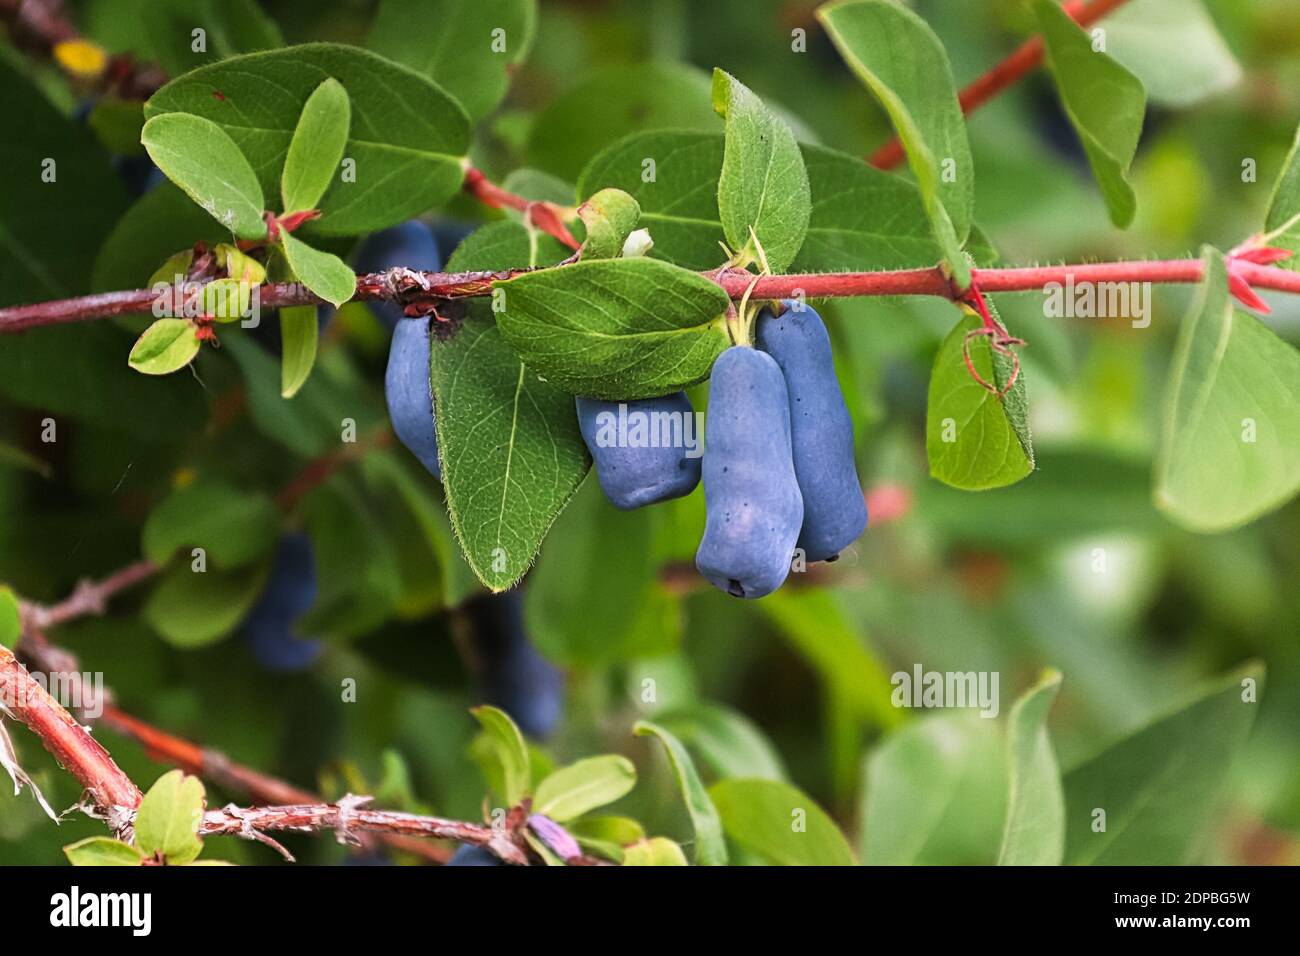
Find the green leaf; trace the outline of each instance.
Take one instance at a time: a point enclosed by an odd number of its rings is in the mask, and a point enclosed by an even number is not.
[[[862,856],[866,865],[990,865],[996,860],[1001,839],[1006,803],[1006,751],[996,722],[970,713],[932,715],[909,721],[888,735],[869,756],[865,765],[865,796],[862,807]]]
[[[617,64],[596,71],[557,97],[536,117],[532,125],[527,153],[530,164],[572,182],[596,153],[622,137],[637,131],[670,128],[716,131],[718,121],[710,103],[711,77],[694,67],[675,63],[654,62],[634,65]],[[711,185],[716,193],[716,179]]]
[[[1126,68],[1104,53],[1094,51],[1090,37],[1060,6],[1050,0],[1035,0],[1035,8],[1046,45],[1047,55],[1063,106],[1081,141],[1106,202],[1113,223],[1123,228],[1131,224],[1136,208],[1136,197],[1126,177],[1141,133],[1147,95],[1141,81]]]
[[[348,139],[351,111],[347,92],[337,80],[330,78],[320,84],[307,99],[300,116],[287,152],[281,177],[281,193],[284,213],[314,209],[329,187],[339,167]]]
[[[160,852],[170,865],[184,865],[194,860],[201,853],[202,843],[197,834],[202,820],[205,794],[203,785],[198,778],[186,775],[180,770],[173,770],[160,777],[144,796],[135,820],[136,841],[141,851],[150,855]]]
[[[378,508],[357,481],[341,475],[317,489],[305,503],[307,528],[315,551],[318,597],[311,609],[296,622],[296,632],[320,639],[347,640],[372,632],[392,617],[402,596],[403,577],[395,550]]]
[[[1295,410],[1300,391],[1300,353],[1254,317],[1235,308],[1227,286],[1227,270],[1222,253],[1206,247],[1204,279],[1181,327],[1166,392],[1160,450],[1156,461],[1155,500],[1160,509],[1185,526],[1198,531],[1221,531],[1244,524],[1290,500],[1300,488],[1300,419]]]
[[[695,839],[695,863],[702,866],[727,866],[728,858],[720,817],[696,771],[689,753],[679,740],[663,727],[648,721],[638,721],[632,729],[637,736],[656,736],[664,746],[674,770],[692,823]]]
[[[547,658],[561,665],[599,668],[655,650],[645,646],[641,625],[660,594],[655,577],[657,565],[653,551],[655,517],[649,508],[625,512],[611,506],[595,480],[586,481],[549,534],[523,596],[530,639]],[[574,628],[573,621],[586,618],[605,622],[601,628]],[[617,540],[623,544],[612,552],[608,542]],[[601,580],[600,588],[591,588],[591,580]]]
[[[536,0],[382,0],[365,44],[371,49],[430,77],[456,98],[475,122],[499,105],[509,86],[510,68],[524,61],[531,45],[537,21]],[[436,29],[425,29],[424,25],[436,25]]]
[[[21,636],[22,631],[21,616],[16,596],[10,587],[0,585],[0,645],[12,650]]]
[[[632,790],[636,781],[636,771],[631,762],[620,755],[602,755],[581,760],[553,772],[536,787],[533,803],[533,812],[542,814],[562,823],[574,819],[591,810],[614,802]]]
[[[1279,267],[1300,270],[1300,129],[1298,129],[1292,146],[1284,163],[1282,172],[1276,181],[1267,215],[1265,228],[1269,237],[1268,244],[1290,250],[1293,254],[1290,258],[1277,263]]]
[[[578,427],[572,396],[540,378],[504,341],[487,302],[479,299],[470,305],[465,319],[447,339],[434,342],[431,351],[431,380],[435,402],[437,435],[444,463],[443,482],[453,526],[466,558],[480,580],[495,591],[512,586],[530,566],[546,534],[580,484],[591,463]],[[534,245],[527,230],[517,223],[499,222],[479,230],[463,242],[449,262],[448,269],[499,269],[529,265],[543,249],[562,255],[560,244],[540,237]]]
[[[1008,738],[1010,777],[1007,815],[997,865],[1059,865],[1063,859],[1065,815],[1061,776],[1046,725],[1046,718],[1060,688],[1061,674],[1057,671],[1049,671],[1015,703],[1009,717]]]
[[[924,204],[916,185],[905,179],[873,168],[856,156],[804,143],[800,147],[810,186],[811,213],[804,243],[790,268],[794,272],[885,270],[932,265],[943,256],[932,235]],[[652,131],[629,135],[606,149],[590,161],[578,183],[579,195],[588,195],[603,187],[616,187],[631,194],[641,206],[641,225],[649,228],[655,244],[652,255],[696,271],[717,267],[721,258],[719,244],[724,238],[715,185],[721,174],[725,138],[706,132]],[[981,262],[991,259],[991,250],[976,247],[976,230],[971,230],[972,251]],[[655,176],[648,183],[642,172],[645,158],[655,158]]]
[[[839,695],[866,726],[889,727],[899,722],[901,716],[890,700],[891,690],[888,672],[866,644],[858,629],[852,625],[834,592],[822,589],[784,589],[758,603],[758,610],[774,623],[781,634],[821,677],[825,684]]]
[[[931,476],[959,489],[978,490],[1000,487],[1017,482],[1035,470],[1034,453],[1028,424],[1023,367],[1009,393],[999,398],[972,378],[963,359],[963,344],[967,333],[981,326],[979,317],[968,311],[940,346],[931,374],[927,412],[927,448]],[[992,350],[988,336],[974,336],[969,343],[970,360],[983,379],[1005,389],[1012,371],[1012,361]]]
[[[566,824],[566,828],[584,849],[601,855],[616,862],[623,862],[624,848],[645,840],[645,830],[639,822],[631,818],[614,816],[589,816]]]
[[[699,702],[656,714],[656,723],[672,733],[692,750],[700,763],[717,777],[753,778],[786,781],[787,775],[779,754],[762,732],[745,715],[716,704]]]
[[[165,375],[183,368],[193,360],[200,348],[195,327],[188,319],[164,318],[156,321],[145,330],[133,345],[128,357],[129,366],[142,373],[152,375]]]
[[[856,864],[852,851],[840,830],[826,813],[807,795],[789,784],[763,780],[723,780],[710,788],[709,794],[720,815],[727,837],[736,844],[761,856],[773,864],[787,866],[850,866]]]
[[[148,119],[142,131],[142,141],[153,162],[196,203],[239,238],[256,240],[266,237],[267,229],[263,216],[265,209],[263,193],[256,174],[238,145],[222,127],[201,116],[183,113],[172,113]]]
[[[712,93],[713,108],[725,119],[725,150],[718,190],[718,205],[725,234],[733,251],[750,253],[753,261],[759,261],[755,240],[772,272],[780,273],[795,259],[805,239],[811,207],[808,177],[798,145],[788,125],[769,110],[752,91],[724,71],[714,69]]]
[[[485,705],[470,709],[473,715],[483,727],[501,768],[504,791],[502,796],[510,807],[518,804],[528,792],[530,779],[530,758],[522,733],[506,713],[492,706]]]
[[[622,866],[688,866],[687,861],[681,847],[673,841],[664,837],[654,837],[628,846],[624,852]]]
[[[105,836],[93,836],[63,847],[63,852],[73,866],[141,866],[143,857],[137,849],[121,841]]]
[[[1107,15],[1103,25],[1107,53],[1137,76],[1153,102],[1176,108],[1185,108],[1233,86],[1241,79],[1242,70],[1200,0],[1137,0],[1122,5]]]
[[[1254,721],[1264,675],[1262,665],[1250,665],[1207,686],[1197,697],[1147,724],[1068,772],[1064,781],[1066,810],[1066,863],[1072,865],[1183,865],[1189,862],[1203,828],[1215,807],[1218,792]],[[1098,809],[1105,812],[1104,831],[1099,830]]]
[[[191,571],[191,562],[185,561],[177,564],[167,571],[146,602],[143,611],[144,619],[169,643],[183,649],[197,648],[219,640],[238,626],[261,592],[267,570],[264,565],[253,565],[229,571],[211,569],[201,572]]]
[[[730,298],[719,286],[700,275],[652,258],[589,261],[523,275],[493,285],[504,292],[503,308],[495,315],[503,336],[522,359],[550,382],[575,394],[607,399],[628,400],[664,395],[706,378],[716,357],[730,345],[724,322]]]
[[[916,178],[936,243],[956,282],[963,287],[969,283],[969,266],[960,249],[970,230],[974,201],[974,167],[963,117],[946,51],[930,27],[917,15],[886,0],[845,0],[820,7],[816,13],[841,55],[885,109],[907,153],[908,162]]]
[[[109,51],[130,51],[138,63],[157,62],[167,75],[176,76],[203,65],[241,53],[285,46],[285,41],[274,21],[263,12],[256,0],[114,0],[85,4],[78,19],[84,16],[84,32],[97,40]],[[206,44],[203,50],[195,50],[193,31],[197,25],[204,27]]]
[[[292,136],[307,97],[330,76],[345,88],[351,104],[352,120],[344,157],[355,162],[355,183],[336,177],[319,205],[324,216],[311,227],[318,235],[355,235],[394,225],[438,205],[456,193],[462,184],[470,123],[459,105],[431,80],[375,54],[342,45],[314,43],[236,57],[186,73],[164,86],[145,104],[148,117],[179,111],[196,114],[222,125],[245,153],[266,193],[275,193]]]
[[[251,317],[252,289],[256,286],[230,278],[218,278],[208,282],[203,286],[202,295],[203,314],[211,317],[217,322],[230,323]]]
[[[218,479],[203,479],[171,492],[150,514],[143,528],[141,543],[144,556],[155,563],[164,564],[180,548],[188,546],[202,547],[213,564],[227,569],[243,565],[267,553],[279,534],[278,515],[274,504],[268,496],[260,492],[244,492]]]
[[[335,255],[315,249],[288,233],[282,233],[281,241],[288,264],[296,277],[313,292],[337,307],[351,299],[356,294],[356,275],[348,265]]]
[[[311,306],[281,308],[279,317],[282,343],[281,370],[281,397],[288,399],[294,397],[310,375],[316,359],[319,326],[316,307]]]
[[[628,235],[637,227],[641,209],[634,198],[622,190],[611,188],[600,190],[579,206],[577,211],[586,229],[586,237],[581,248],[581,258],[586,259],[604,259],[617,258],[621,253]]]
[[[0,153],[0,172],[7,186],[0,190],[0,306],[78,295],[88,291],[88,269],[116,220],[130,203],[126,190],[110,164],[108,155],[91,131],[65,117],[9,58],[0,57],[0,127],[6,131]],[[53,181],[42,182],[42,173],[54,172]]]

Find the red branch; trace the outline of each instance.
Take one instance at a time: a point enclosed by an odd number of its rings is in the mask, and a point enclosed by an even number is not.
[[[110,814],[122,808],[133,809],[139,805],[143,795],[128,776],[117,766],[108,753],[28,672],[7,648],[0,646],[0,710],[20,721],[36,734],[58,763],[82,784],[95,807]],[[119,829],[122,821],[109,820],[114,829]]]
[[[510,192],[491,182],[476,168],[470,167],[466,172],[463,188],[465,192],[492,208],[507,208],[524,213],[531,225],[545,232],[575,251],[580,245],[565,225],[566,213],[556,204],[543,201],[531,201]]]
[[[1009,56],[960,91],[959,102],[963,113],[968,115],[988,101],[1000,94],[1042,63],[1045,49],[1042,36],[1036,35],[1023,43]],[[1107,15],[1128,0],[1071,0],[1062,8],[1083,27],[1089,26]],[[870,156],[868,162],[877,168],[887,170],[898,166],[905,158],[905,153],[899,138],[895,137]]]
[[[733,299],[740,299],[753,283],[752,295],[761,298],[786,298],[801,293],[810,298],[928,295],[952,299],[955,294],[947,277],[936,267],[912,270],[775,275],[758,278],[744,270],[717,270],[703,274],[721,286]],[[1204,264],[1198,259],[1111,262],[972,270],[973,280],[984,293],[1040,291],[1049,283],[1120,282],[1146,282],[1162,284],[1194,284],[1201,280]],[[356,300],[418,302],[416,314],[432,312],[441,302],[490,295],[493,280],[506,280],[533,270],[524,269],[490,273],[433,273],[394,268],[390,272],[359,275]],[[130,290],[0,309],[0,335],[57,323],[74,322],[149,311],[156,294],[149,290]],[[1234,264],[1234,272],[1253,287],[1300,294],[1300,272],[1240,260]],[[296,282],[261,287],[261,305],[268,307],[320,304],[324,301]]]

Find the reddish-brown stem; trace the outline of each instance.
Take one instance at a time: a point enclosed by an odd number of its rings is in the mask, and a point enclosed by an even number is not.
[[[98,581],[85,580],[79,583],[71,595],[56,604],[45,606],[24,602],[20,606],[26,625],[40,631],[89,614],[102,614],[107,601],[120,591],[126,589],[156,573],[158,568],[152,561],[140,560],[123,568]]]
[[[787,298],[801,293],[810,298],[926,295],[953,298],[951,283],[938,267],[895,271],[824,273],[761,276],[756,283],[754,274],[743,270],[717,270],[701,274],[720,285],[733,299],[740,299],[753,283],[753,298]],[[1139,282],[1184,284],[1200,282],[1204,268],[1200,259],[1184,259],[1074,264],[972,270],[973,279],[984,293],[1039,291],[1050,283]],[[532,270],[513,270],[496,273],[425,273],[399,269],[384,273],[359,275],[356,300],[395,300],[394,283],[404,288],[403,295],[431,311],[442,301],[490,295],[492,281],[508,279]],[[97,319],[147,310],[155,295],[151,290],[132,290],[0,309],[0,334],[51,324]],[[1253,287],[1300,294],[1300,272],[1238,260],[1233,271]],[[260,294],[263,306],[320,304],[324,301],[298,283],[262,286]]]
[[[117,766],[108,753],[29,673],[8,649],[0,645],[0,709],[26,725],[38,738],[59,764],[82,784],[95,808],[110,814],[121,809],[135,809],[143,797],[130,778]],[[123,821],[112,821],[115,828],[120,828]]]
[[[464,191],[490,207],[510,209],[524,213],[531,225],[553,237],[575,251],[580,245],[565,225],[565,212],[553,202],[531,201],[508,191],[487,179],[480,170],[470,167],[466,172],[463,187]]]
[[[1011,86],[1042,63],[1044,55],[1044,44],[1041,36],[1035,35],[1020,45],[1014,52],[960,91],[959,101],[963,114],[969,114]],[[1124,4],[1128,0],[1070,0],[1062,8],[1082,26],[1089,26]],[[867,161],[877,168],[887,170],[898,166],[905,158],[905,153],[899,138],[895,137],[871,155]]]
[[[364,809],[345,799],[336,804],[308,803],[247,808],[226,807],[207,811],[199,830],[201,836],[222,835],[238,835],[253,839],[257,833],[288,830],[303,832],[335,831],[344,839],[355,833],[369,831],[388,837],[439,839],[484,847],[506,863],[528,865],[527,856],[508,831],[481,824],[388,811]]]

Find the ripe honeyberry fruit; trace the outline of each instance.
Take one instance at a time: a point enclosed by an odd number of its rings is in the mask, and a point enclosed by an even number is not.
[[[694,439],[694,411],[684,391],[663,397],[625,402],[615,402],[577,397],[576,406],[581,432],[594,461],[599,482],[608,499],[618,508],[628,510],[689,494],[698,483],[701,469],[699,457],[688,457],[686,448],[687,428]]]
[[[737,346],[724,351],[714,365],[710,381],[703,476],[706,505],[705,531],[695,559],[698,570],[716,587],[736,597],[759,598],[777,589],[788,575],[803,516],[803,505],[792,461],[790,418],[787,391],[779,366],[771,356],[752,348]]]
[[[796,310],[793,303],[786,303],[788,309],[778,317],[765,310],[758,316],[755,345],[772,356],[783,372],[789,399],[794,468],[803,499],[804,519],[798,542],[808,561],[832,560],[863,533],[869,518],[855,464],[852,422],[835,374],[828,333],[818,313],[805,305]]]
[[[315,565],[310,539],[305,534],[295,533],[283,536],[278,544],[271,571],[264,591],[244,620],[244,636],[254,656],[262,666],[271,671],[286,672],[302,670],[313,664],[320,655],[322,646],[319,641],[297,636],[293,625],[314,603],[317,592]]]
[[[544,739],[552,733],[562,716],[564,703],[564,678],[562,673],[541,655],[529,641],[524,628],[522,593],[516,590],[476,598],[465,605],[470,624],[474,664],[483,700],[503,710],[511,716],[525,734],[536,739]]]
[[[442,260],[438,245],[429,226],[417,220],[410,221],[379,231],[367,237],[358,248],[354,258],[356,271],[365,273],[378,272],[399,266],[421,271],[438,271],[442,269]],[[383,323],[391,330],[397,327],[403,319],[402,309],[396,304],[389,302],[370,302],[369,306]]]
[[[503,862],[484,848],[466,844],[461,846],[447,863],[446,866],[504,866]]]
[[[391,423],[398,438],[435,477],[441,477],[430,380],[430,320],[421,318],[399,320],[393,333],[385,379],[385,394]]]

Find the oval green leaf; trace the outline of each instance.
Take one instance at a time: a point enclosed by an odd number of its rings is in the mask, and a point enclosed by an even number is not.
[[[343,156],[355,163],[355,182],[336,178],[318,206],[324,215],[311,228],[321,235],[354,235],[397,224],[440,204],[460,190],[469,142],[469,121],[462,108],[434,82],[408,68],[361,49],[336,44],[314,43],[234,57],[187,73],[165,85],[145,104],[148,117],[177,112],[197,114],[221,125],[242,148],[267,195],[276,193],[288,149],[305,102],[321,83],[332,76],[345,88],[351,104],[351,128]]]
[[[247,239],[262,239],[267,233],[263,193],[256,174],[240,147],[222,127],[201,116],[184,113],[172,113],[154,117],[146,122],[141,135],[143,143],[153,162],[196,203],[236,236]]]
[[[512,586],[532,564],[544,537],[579,486],[590,467],[590,457],[579,430],[572,396],[539,377],[504,341],[487,300],[475,300],[460,325],[438,336],[431,348],[431,382],[436,408],[437,437],[443,462],[443,483],[453,527],[469,566],[483,583],[496,591]],[[447,264],[448,270],[493,270],[530,265],[544,255],[563,256],[563,248],[548,237],[532,238],[522,224],[500,221],[477,231],[460,245]]]
[[[1036,0],[1035,7],[1047,49],[1048,59],[1064,109],[1079,136],[1114,223],[1123,228],[1132,223],[1136,208],[1136,196],[1126,177],[1141,134],[1147,95],[1140,79],[1106,53],[1095,50],[1089,35],[1053,0]]]
[[[712,101],[715,109],[725,120],[725,143],[723,163],[718,184],[718,205],[724,232],[733,251],[749,253],[753,261],[764,261],[773,273],[781,273],[794,260],[804,242],[811,209],[809,182],[799,147],[789,126],[769,109],[751,90],[722,70],[713,71]]]
[[[710,788],[709,794],[720,815],[727,837],[735,843],[758,854],[775,865],[844,866],[857,865],[852,850],[835,823],[810,797],[789,784],[763,780],[724,780]]]
[[[820,7],[816,13],[843,58],[884,107],[905,149],[910,167],[916,178],[936,242],[958,285],[969,284],[969,265],[960,250],[971,226],[974,202],[974,169],[964,120],[946,51],[932,29],[916,14],[887,0],[845,0]]]
[[[319,325],[316,306],[305,306],[281,309],[279,318],[282,344],[281,371],[281,397],[288,399],[294,397],[307,380],[315,364],[319,333]]]
[[[939,348],[931,374],[927,412],[927,448],[931,476],[953,487],[969,490],[996,488],[1018,482],[1034,470],[1034,453],[1028,424],[1023,367],[1010,391],[999,398],[970,376],[963,357],[963,345],[967,333],[980,327],[980,318],[971,313],[959,321]],[[976,336],[969,341],[971,362],[984,380],[1005,389],[1013,368],[1011,360],[992,349],[987,336]]]
[[[351,118],[351,108],[347,93],[341,84],[331,77],[318,86],[304,105],[288,149],[281,178],[281,192],[284,213],[314,209],[327,190],[337,172],[347,143]]]
[[[128,357],[129,364],[138,371],[150,375],[166,375],[189,364],[198,353],[200,346],[195,327],[188,319],[163,318],[156,321],[146,329],[132,347]]]
[[[283,233],[280,238],[287,262],[295,277],[310,290],[337,307],[351,299],[356,294],[356,275],[348,265],[335,255],[315,249],[288,233]]]
[[[135,833],[138,846],[146,854],[161,853],[170,865],[183,865],[195,859],[203,847],[197,834],[202,818],[205,794],[203,785],[198,778],[184,774],[181,770],[172,770],[162,776],[144,796],[135,819]]]
[[[551,382],[573,394],[624,401],[667,394],[706,378],[716,357],[730,345],[724,324],[729,297],[718,285],[697,274],[652,258],[589,261],[524,275],[493,285],[505,294],[495,318],[504,338],[528,365]]]
[[[1300,352],[1256,318],[1236,308],[1227,288],[1227,267],[1220,251],[1206,248],[1205,277],[1181,327],[1166,392],[1161,440],[1155,473],[1156,506],[1183,525],[1195,531],[1216,532],[1240,526],[1286,503],[1300,490],[1300,419],[1295,410],[1300,388]]]
[[[637,781],[635,767],[624,757],[617,755],[602,755],[581,760],[557,770],[542,781],[536,788],[532,810],[562,823],[580,816],[589,811],[614,802],[631,791]]]

